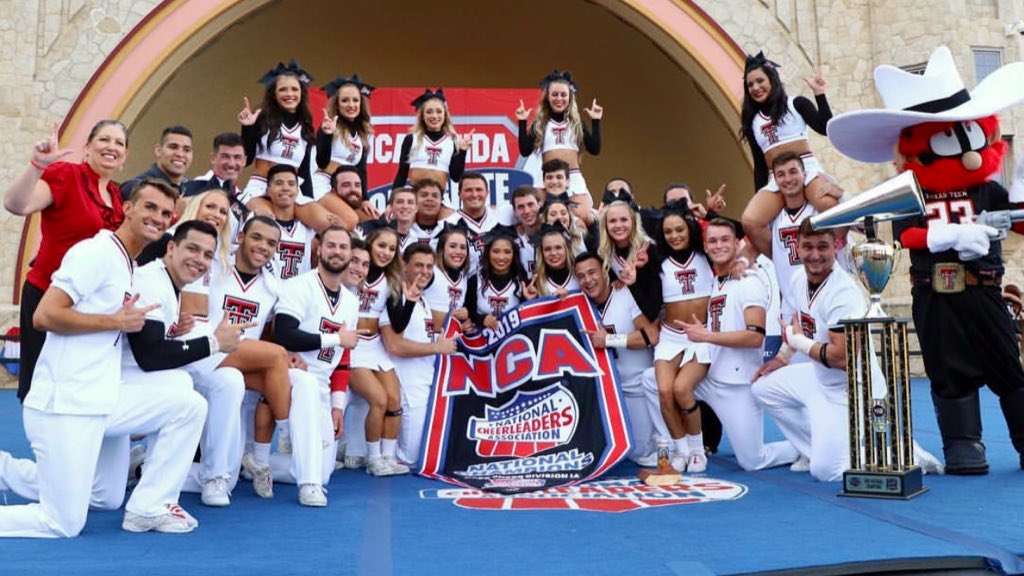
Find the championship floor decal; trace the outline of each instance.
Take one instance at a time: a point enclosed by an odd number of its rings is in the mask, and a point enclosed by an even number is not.
[[[479,510],[575,510],[605,512],[623,512],[667,506],[699,504],[736,500],[746,495],[748,488],[743,485],[711,478],[683,476],[676,485],[655,487],[647,485],[635,478],[612,478],[518,494],[500,494],[474,489],[453,489],[421,490],[420,497],[425,500],[451,500],[457,507]]]
[[[605,349],[594,349],[584,332],[598,327],[596,311],[584,296],[578,293],[562,299],[534,300],[503,315],[497,328],[463,336],[457,354],[439,357],[426,421],[420,474],[471,489],[510,494],[558,487],[597,479],[629,453],[630,441],[614,363]],[[460,331],[457,322],[448,322],[445,335],[452,336]]]

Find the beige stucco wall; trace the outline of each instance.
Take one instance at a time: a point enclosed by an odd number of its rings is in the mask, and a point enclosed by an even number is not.
[[[553,24],[535,16],[552,10],[551,2],[528,0],[511,14],[494,3],[451,0],[428,3],[387,0],[371,3],[281,0],[244,19],[195,55],[146,106],[134,124],[129,175],[147,166],[158,127],[175,119],[191,124],[198,134],[195,173],[204,170],[206,146],[213,132],[232,128],[240,94],[256,95],[255,78],[273,61],[285,57],[267,37],[290,31],[307,44],[293,48],[322,80],[355,67],[381,85],[455,84],[486,86],[531,85],[547,68],[570,66],[585,83],[583,97],[598,95],[607,110],[605,154],[588,161],[587,172],[594,190],[614,173],[631,176],[645,200],[652,201],[667,179],[685,179],[699,189],[724,180],[730,184],[730,209],[737,215],[749,191],[749,168],[734,137],[736,127],[703,100],[706,95],[656,46],[599,4],[578,0],[558,0],[559,11],[567,15]],[[974,84],[971,48],[1001,49],[1004,62],[1024,59],[1024,36],[1006,36],[1006,25],[1024,16],[1024,0],[695,0],[747,52],[762,49],[783,66],[781,72],[792,93],[810,94],[801,79],[820,67],[829,83],[829,97],[836,112],[880,105],[872,83],[872,69],[879,64],[911,65],[924,62],[936,44],[949,44],[969,87]],[[9,181],[24,169],[30,145],[63,117],[100,63],[116,45],[158,2],[154,0],[7,0],[0,28],[0,121],[8,127],[0,148],[0,180]],[[893,174],[889,168],[852,163],[832,151],[824,138],[814,137],[813,145],[827,169],[849,190],[861,190]],[[10,303],[22,218],[0,214],[0,306]],[[285,14],[315,14],[323,22],[358,5],[362,21],[377,24],[348,28],[349,38],[327,42],[322,34],[299,34],[302,25]],[[1003,133],[1015,136],[1016,153],[1024,153],[1024,107],[1003,114]],[[201,99],[181,91],[216,68],[222,75],[223,88],[208,90]],[[409,38],[426,33],[436,39],[443,63],[424,66],[420,46]],[[1013,241],[1007,247],[1011,281],[1024,282],[1024,243]],[[906,275],[899,275],[886,296],[896,303],[906,301]],[[448,35],[422,23],[441,21]],[[402,19],[392,18],[401,6]]]

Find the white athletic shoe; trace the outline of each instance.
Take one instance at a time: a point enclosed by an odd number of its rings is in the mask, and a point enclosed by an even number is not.
[[[362,456],[344,456],[344,467],[348,469],[354,469],[363,468],[367,466],[367,458]]]
[[[689,460],[689,454],[685,453],[673,453],[670,459],[670,463],[675,470],[680,473],[686,473]]]
[[[228,481],[224,478],[217,477],[207,481],[202,485],[201,500],[205,506],[222,507],[230,505],[230,491],[228,487]]]
[[[810,463],[809,459],[805,456],[801,455],[796,461],[792,463],[790,467],[790,471],[795,472],[808,472],[810,468]]]
[[[658,466],[658,453],[659,452],[655,451],[647,455],[641,457],[636,460],[636,464],[642,467],[652,468]]]
[[[689,455],[686,467],[687,473],[702,473],[706,471],[708,460],[704,450],[699,450]]]
[[[409,468],[385,458],[372,458],[368,459],[366,469],[368,474],[375,476],[388,476],[405,474],[409,473]]]
[[[195,529],[198,523],[194,525],[188,520],[192,518],[177,505],[168,505],[166,513],[153,517],[142,516],[126,511],[122,525],[123,530],[134,532],[141,532],[154,531],[166,533],[188,533]]]
[[[182,507],[177,503],[167,505],[169,510],[173,513],[181,515],[185,518],[189,525],[195,528],[199,525],[198,521],[189,513]]]
[[[914,461],[922,470],[926,474],[943,475],[945,471],[943,464],[933,455],[925,450],[915,441],[913,444],[914,448]]]
[[[254,458],[251,454],[244,454],[242,461],[242,468],[249,473],[252,479],[254,490],[259,497],[267,499],[273,498],[273,480],[271,470],[269,466],[261,466],[257,464]]]
[[[137,444],[131,448],[127,484],[128,489],[134,488],[138,483],[141,478],[142,472],[142,468],[146,455],[146,445],[142,444]]]
[[[314,507],[325,507],[327,504],[327,499],[324,488],[318,484],[302,484],[299,488],[299,495],[298,497],[300,505]]]
[[[394,470],[396,475],[408,474],[412,471],[409,466],[399,462],[395,459],[391,458],[385,458],[390,467]]]

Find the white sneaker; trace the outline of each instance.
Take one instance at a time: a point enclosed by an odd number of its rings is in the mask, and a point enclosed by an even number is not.
[[[389,458],[384,458],[396,475],[409,474],[411,471],[410,467],[404,464],[399,462],[395,459]]]
[[[636,460],[636,464],[642,467],[653,468],[658,466],[658,453],[659,452],[655,451],[645,456],[641,457]]]
[[[708,460],[706,454],[702,449],[690,454],[687,462],[686,469],[688,473],[702,473],[706,471]]]
[[[252,479],[254,490],[259,497],[267,499],[273,498],[273,480],[271,470],[269,466],[261,466],[257,464],[254,458],[251,454],[244,454],[242,461],[242,466],[243,470],[247,471]]]
[[[673,453],[670,459],[670,463],[675,470],[680,473],[686,473],[689,459],[689,454],[683,453]]]
[[[279,434],[277,440],[277,452],[281,454],[292,454],[292,444],[289,436]]]
[[[142,444],[137,444],[131,448],[127,484],[128,489],[134,488],[138,483],[141,478],[142,468],[146,455],[146,445]]]
[[[363,468],[367,466],[367,458],[362,456],[344,456],[344,467],[348,469],[354,469]]]
[[[126,511],[122,525],[123,530],[134,532],[141,532],[154,531],[166,533],[188,533],[195,529],[198,523],[194,525],[188,520],[192,518],[177,505],[168,505],[166,513],[153,517],[142,516]]]
[[[792,463],[789,469],[793,472],[808,472],[810,468],[810,464],[809,459],[805,456],[801,455],[796,461]]]
[[[228,482],[225,478],[218,477],[207,481],[202,485],[201,500],[205,506],[222,507],[230,505],[230,491],[228,487]]]
[[[375,476],[388,476],[405,474],[409,473],[409,469],[403,465],[399,464],[388,459],[382,457],[368,459],[366,469],[368,474]]]
[[[199,523],[195,518],[177,503],[167,505],[169,510],[173,513],[178,514],[184,517],[188,524],[194,528],[198,527]]]
[[[304,484],[299,487],[299,503],[304,506],[317,507],[324,507],[328,504],[324,488],[318,484]]]
[[[943,464],[933,455],[925,450],[915,441],[913,444],[914,450],[914,461],[922,470],[926,474],[943,475],[945,471]]]

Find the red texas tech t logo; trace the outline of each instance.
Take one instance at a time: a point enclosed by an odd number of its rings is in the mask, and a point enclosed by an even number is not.
[[[433,165],[437,165],[440,156],[442,152],[442,147],[428,146],[425,149],[428,164]]]
[[[225,295],[223,305],[223,311],[228,317],[229,323],[234,324],[240,324],[253,322],[257,316],[259,311],[259,303],[252,301],[239,298],[234,296]]]
[[[799,319],[803,334],[807,337],[813,339],[816,329],[816,322],[813,316],[805,312],[801,311],[799,315]]]
[[[724,311],[726,300],[726,295],[721,295],[710,298],[708,305],[708,317],[710,321],[710,329],[714,332],[721,332],[721,317]]]
[[[281,241],[278,245],[277,250],[277,254],[281,262],[281,270],[280,275],[281,279],[290,279],[298,274],[300,264],[304,258],[305,252],[305,244],[301,243]]]
[[[788,255],[790,265],[797,265],[802,263],[797,250],[798,244],[798,235],[799,227],[794,227],[790,228],[783,228],[779,229],[779,239],[782,245],[786,248]]]
[[[508,304],[509,299],[505,297],[498,297],[494,296],[487,299],[492,309],[492,315],[496,318],[500,317]]]
[[[320,321],[319,330],[321,334],[335,334],[344,328],[344,323],[338,323],[326,318],[322,317]],[[317,360],[323,361],[328,363],[332,362],[336,353],[336,348],[332,346],[328,348],[323,348],[318,352]]]
[[[675,277],[680,286],[682,294],[690,294],[694,293],[694,280],[696,277],[696,270],[685,269],[674,272]]]

